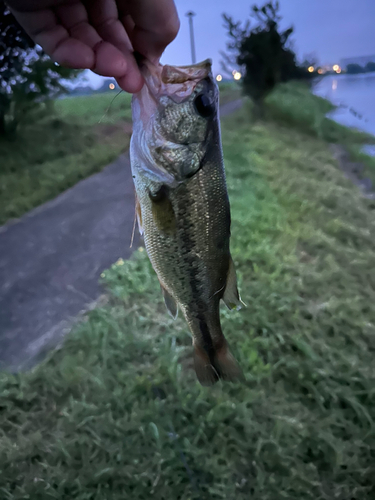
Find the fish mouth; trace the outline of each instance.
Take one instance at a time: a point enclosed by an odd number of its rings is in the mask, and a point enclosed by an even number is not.
[[[162,70],[161,77],[162,82],[166,84],[182,84],[188,82],[198,82],[208,77],[211,73],[212,61],[211,59],[207,59],[199,63],[193,65],[179,66],[164,65]]]
[[[177,103],[181,103],[192,94],[197,84],[206,79],[212,80],[212,59],[208,59],[196,64],[183,66],[161,65],[155,65],[147,60],[143,60],[140,64],[140,69],[145,81],[145,86],[153,99],[157,101],[163,96],[167,96]]]

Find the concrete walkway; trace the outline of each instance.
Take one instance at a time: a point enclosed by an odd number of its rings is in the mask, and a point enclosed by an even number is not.
[[[103,292],[98,282],[101,272],[121,257],[128,258],[131,253],[130,243],[134,219],[134,191],[128,155],[123,155],[102,171],[80,182],[54,199],[33,210],[17,221],[0,227],[0,367],[14,371],[27,368],[39,360],[46,351],[57,344],[61,338],[71,327],[79,313],[89,308]],[[241,99],[221,106],[221,116],[237,110],[241,105]],[[134,242],[133,248],[137,248],[139,240]]]

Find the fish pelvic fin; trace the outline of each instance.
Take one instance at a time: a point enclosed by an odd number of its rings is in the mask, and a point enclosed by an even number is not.
[[[139,200],[137,195],[136,194],[135,201],[135,209],[136,219],[138,224],[138,228],[141,235],[143,235],[144,229],[143,231],[142,220],[141,208]]]
[[[163,286],[164,285],[160,285],[161,287],[162,292],[166,308],[171,317],[175,320],[177,318],[178,314],[178,305],[176,301],[172,296]]]
[[[222,298],[228,309],[233,310],[233,309],[240,310],[244,305],[246,308],[246,304],[241,300],[238,289],[237,284],[237,280],[235,268],[234,263],[231,256],[230,258],[229,267],[227,277],[226,285],[224,293]]]
[[[219,349],[215,350],[211,357],[200,345],[194,343],[194,366],[198,380],[202,386],[212,386],[221,379],[225,381],[233,382],[238,381],[244,381],[245,378],[241,369],[228,347],[227,342]]]

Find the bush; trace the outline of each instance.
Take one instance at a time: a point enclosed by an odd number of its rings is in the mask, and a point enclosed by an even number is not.
[[[259,9],[256,5],[252,7],[252,15],[257,21],[257,25],[250,30],[250,20],[242,27],[241,22],[234,22],[232,18],[225,14],[223,15],[225,26],[231,41],[227,45],[229,52],[233,54],[236,62],[244,71],[243,85],[244,91],[254,102],[257,108],[262,109],[264,100],[269,93],[273,90],[278,83],[290,80],[311,77],[314,73],[308,73],[307,69],[297,65],[295,52],[287,45],[293,32],[293,26],[281,32],[279,24],[281,20],[278,2],[269,2]],[[230,55],[225,59],[230,61]]]
[[[350,74],[359,74],[364,72],[364,68],[362,67],[358,64],[348,64],[347,67],[347,73]]]
[[[5,5],[0,2],[0,132],[0,136],[11,136],[15,134],[20,124],[26,122],[34,122],[49,109],[47,102],[64,90],[61,80],[74,77],[79,73],[75,70],[63,68],[52,62],[32,41],[19,25]]]

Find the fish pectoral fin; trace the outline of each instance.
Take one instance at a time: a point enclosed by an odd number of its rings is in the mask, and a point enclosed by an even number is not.
[[[141,209],[138,197],[136,196],[136,200],[135,209],[136,217],[140,234],[143,235],[144,230],[143,229],[142,222],[142,218]]]
[[[237,284],[237,280],[235,268],[232,258],[230,256],[230,260],[227,278],[225,290],[222,298],[228,309],[232,310],[234,309],[239,310],[243,306],[247,307],[242,301],[239,294]]]
[[[178,305],[177,303],[170,293],[161,285],[161,289],[163,294],[165,304],[168,312],[173,319],[176,319],[178,315]]]

